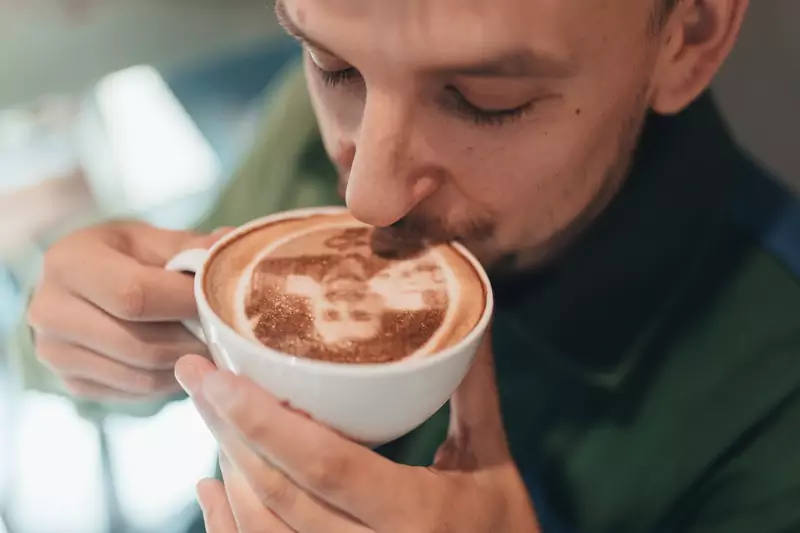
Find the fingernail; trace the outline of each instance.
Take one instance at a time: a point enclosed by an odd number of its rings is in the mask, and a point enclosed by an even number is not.
[[[239,392],[236,386],[236,382],[234,377],[224,372],[215,372],[204,379],[202,386],[202,391],[204,396],[212,406],[218,409],[226,410],[229,409],[239,401]]]
[[[209,479],[204,479],[199,482],[196,486],[196,494],[198,503],[200,506],[203,513],[207,513],[210,506],[208,502],[209,495],[208,493],[212,490],[212,486],[213,480]]]
[[[194,396],[200,389],[203,383],[203,373],[199,368],[191,363],[183,363],[179,361],[175,368],[175,376],[178,382],[189,396]]]

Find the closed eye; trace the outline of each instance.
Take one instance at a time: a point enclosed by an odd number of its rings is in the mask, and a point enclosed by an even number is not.
[[[312,61],[312,63],[323,81],[327,86],[334,87],[341,84],[358,79],[361,77],[357,69],[353,67],[337,70],[327,70],[320,67],[316,62]]]

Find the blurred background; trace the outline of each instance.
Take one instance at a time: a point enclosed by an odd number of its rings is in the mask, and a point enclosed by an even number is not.
[[[24,308],[19,270],[11,267],[66,221],[94,213],[134,215],[160,225],[177,228],[190,227],[205,212],[252,141],[262,108],[262,95],[273,74],[300,51],[282,36],[265,1],[253,0],[0,0],[0,269],[0,533],[44,533],[161,532],[184,531],[192,508],[195,481],[211,472],[215,456],[214,442],[189,404],[177,403],[150,420],[114,416],[92,425],[77,415],[69,401],[19,390],[9,372],[2,348]],[[800,189],[800,138],[795,129],[800,120],[800,44],[798,0],[754,1],[740,43],[714,87],[736,136],[768,167]]]

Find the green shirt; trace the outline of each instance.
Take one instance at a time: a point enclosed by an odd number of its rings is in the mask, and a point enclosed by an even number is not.
[[[610,207],[558,265],[510,284],[496,283],[495,349],[504,415],[515,457],[530,487],[545,532],[604,533],[648,532],[777,533],[800,531],[800,286],[800,222],[796,201],[739,152],[725,130],[709,96],[704,96],[677,117],[650,117],[630,179]],[[236,224],[272,211],[298,206],[335,202],[335,174],[323,150],[299,68],[293,68],[270,97],[265,132],[203,228]],[[384,448],[381,453],[408,464],[428,464],[446,429],[446,408],[412,434]],[[34,363],[27,328],[21,327],[16,346],[30,382],[45,388],[46,374]],[[83,406],[96,414],[107,406]]]
[[[498,289],[495,347],[503,409],[514,455],[531,488],[546,532],[615,533],[638,532],[771,533],[800,531],[800,213],[797,201],[742,155],[728,136],[709,96],[705,96],[675,118],[650,117],[631,177],[617,199],[563,260],[549,270]],[[426,462],[445,428],[443,416],[405,442],[415,461]]]

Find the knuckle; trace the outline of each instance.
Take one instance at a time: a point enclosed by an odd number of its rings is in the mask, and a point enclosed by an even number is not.
[[[275,506],[280,508],[285,511],[290,509],[294,506],[297,496],[295,488],[287,478],[273,469],[268,475],[263,476],[261,484],[256,488],[256,492],[260,500],[269,506]]]
[[[138,362],[138,366],[150,370],[154,370],[165,369],[171,366],[175,361],[175,351],[166,346],[139,341],[135,344],[132,350],[132,357]]]
[[[57,368],[59,360],[61,359],[59,350],[49,342],[38,341],[35,346],[35,352],[37,360],[38,360],[52,370]]]
[[[143,373],[128,378],[127,381],[132,392],[146,395],[154,393],[159,391],[161,387],[158,379],[156,375],[148,373]]]
[[[97,397],[96,393],[88,383],[76,380],[66,379],[63,383],[65,390],[73,397],[84,399],[91,399]]]
[[[245,438],[251,442],[259,443],[271,441],[271,431],[268,423],[263,422],[260,416],[243,405],[237,405],[231,409],[230,414],[231,420]]]
[[[41,303],[41,297],[37,292],[34,296],[26,312],[26,321],[29,326],[35,329],[42,329],[46,328],[48,318],[46,313],[44,312],[45,308]]]
[[[140,281],[133,279],[122,285],[113,299],[111,312],[120,318],[133,320],[141,318],[145,312],[146,296],[144,286]]]
[[[308,473],[307,483],[316,490],[322,493],[328,494],[335,493],[339,490],[350,469],[348,462],[343,458],[322,452],[318,455],[318,459],[311,462]]]
[[[58,308],[59,302],[54,299],[54,293],[38,288],[34,293],[26,312],[25,319],[27,324],[36,331],[46,331],[57,328],[59,317],[59,313],[53,311]]]
[[[64,254],[62,253],[63,243],[59,241],[46,250],[42,258],[42,271],[45,278],[52,276],[62,269],[64,262]]]

